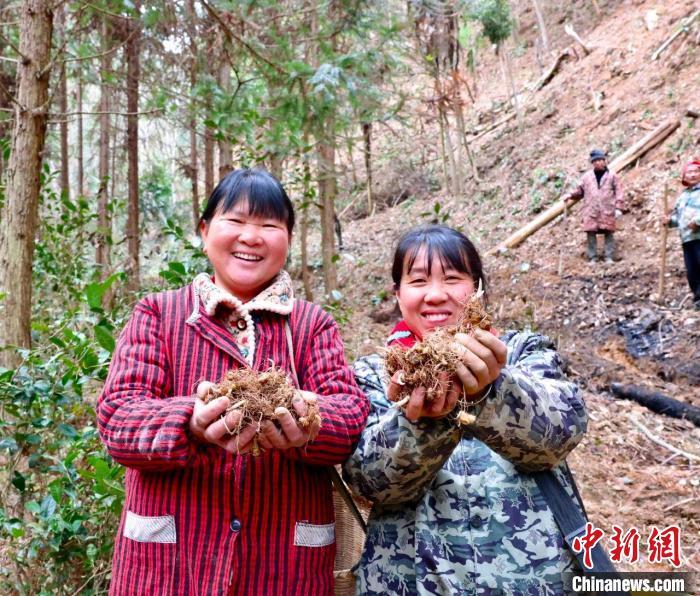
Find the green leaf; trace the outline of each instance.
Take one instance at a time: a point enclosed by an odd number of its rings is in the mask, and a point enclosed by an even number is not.
[[[61,423],[57,425],[57,430],[62,434],[67,437],[72,439],[78,437],[79,435],[75,428],[71,425],[65,423]]]
[[[24,476],[20,473],[18,471],[14,471],[13,477],[11,482],[13,486],[19,490],[20,492],[24,492],[26,488],[26,480]]]
[[[100,283],[91,283],[86,286],[85,292],[88,304],[91,309],[98,310],[102,309],[102,297],[106,291]]]
[[[184,264],[180,262],[169,262],[168,264],[168,268],[178,273],[184,277],[187,273],[186,268]]]
[[[115,340],[110,330],[106,327],[102,325],[97,325],[94,329],[96,339],[100,346],[109,352],[110,354],[113,353],[115,346]]]

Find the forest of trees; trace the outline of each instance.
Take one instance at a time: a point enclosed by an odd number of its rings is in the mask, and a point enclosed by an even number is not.
[[[0,343],[0,394],[2,401],[0,536],[11,554],[3,558],[0,585],[19,586],[24,593],[102,591],[109,572],[112,537],[122,502],[121,471],[102,450],[94,427],[92,406],[104,378],[119,329],[133,301],[149,290],[181,286],[206,267],[194,231],[203,205],[217,181],[234,167],[265,166],[290,189],[300,220],[291,268],[309,298],[332,304],[338,289],[337,273],[339,214],[350,208],[365,216],[385,206],[375,192],[376,131],[411,135],[411,127],[434,122],[439,134],[432,148],[444,192],[459,194],[478,173],[468,141],[468,110],[477,92],[478,52],[495,51],[501,63],[505,86],[518,112],[507,43],[515,29],[508,0],[231,0],[184,0],[177,2],[138,0],[9,0],[0,7]],[[426,109],[407,120],[405,79],[409,71],[421,77],[415,93]],[[547,48],[547,34],[538,1],[532,0],[539,19],[542,48]],[[313,235],[320,237],[320,251],[308,245]]]

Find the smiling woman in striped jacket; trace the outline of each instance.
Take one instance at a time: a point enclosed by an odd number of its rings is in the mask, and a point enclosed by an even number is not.
[[[151,295],[140,301],[121,335],[97,409],[100,434],[112,458],[127,467],[125,503],[115,545],[111,594],[329,594],[333,592],[334,516],[328,467],[345,461],[365,424],[369,406],[348,368],[337,326],[330,316],[315,305],[294,298],[290,277],[283,269],[294,223],[293,207],[280,183],[265,171],[243,169],[228,174],[212,193],[200,223],[200,232],[215,275],[199,274],[190,285],[178,290]],[[287,371],[299,388],[293,407],[302,415],[309,400],[317,401],[323,421],[320,429],[301,430],[287,410],[278,410],[278,423],[265,422],[260,432],[252,426],[231,435],[239,422],[237,412],[226,413],[227,397],[203,403],[208,383],[218,381],[228,370],[245,367],[262,372],[273,363]]]

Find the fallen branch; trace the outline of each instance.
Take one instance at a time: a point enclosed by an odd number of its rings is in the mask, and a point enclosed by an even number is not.
[[[687,34],[690,30],[690,26],[695,19],[700,15],[700,10],[697,10],[692,14],[681,22],[679,29],[677,30],[655,50],[651,57],[652,60],[657,60],[663,51],[668,47],[682,34]]]
[[[625,385],[617,383],[611,383],[611,392],[618,398],[632,400],[642,405],[655,412],[671,417],[681,419],[686,419],[692,422],[697,426],[700,426],[700,408],[677,400],[669,397],[658,392],[652,391],[636,385]]]
[[[684,457],[690,461],[700,461],[700,456],[693,453],[688,453],[672,445],[660,438],[656,436],[646,427],[632,416],[630,414],[628,418],[649,440],[658,445],[663,447],[676,454]]]
[[[554,62],[550,67],[535,84],[532,91],[537,91],[547,85],[559,70],[562,63],[566,58],[571,56],[573,53],[572,48],[568,47],[558,55]]]
[[[666,121],[645,136],[609,164],[609,169],[614,172],[618,172],[633,163],[650,150],[662,142],[680,126],[680,119],[674,118]],[[512,234],[502,243],[487,251],[487,255],[493,255],[518,245],[528,237],[563,213],[566,206],[571,207],[580,199],[569,199],[566,205],[564,200],[560,199],[536,218]]]
[[[516,116],[516,112],[512,112],[501,118],[480,131],[474,131],[466,134],[475,134],[470,140],[471,142],[494,130],[507,122]]]
[[[564,28],[566,34],[570,36],[580,45],[583,50],[585,55],[591,54],[591,49],[586,45],[578,34],[577,34],[572,25],[566,24]]]

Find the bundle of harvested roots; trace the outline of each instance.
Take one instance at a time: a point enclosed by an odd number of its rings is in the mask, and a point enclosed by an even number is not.
[[[476,328],[488,330],[492,327],[492,320],[483,303],[483,292],[480,287],[466,302],[456,325],[439,328],[407,350],[399,346],[394,346],[386,350],[385,359],[385,366],[388,376],[392,377],[397,371],[401,371],[400,380],[401,389],[395,397],[399,405],[405,404],[415,388],[426,387],[426,401],[431,402],[445,389],[441,376],[453,377],[462,359],[455,346],[454,336],[458,333],[472,334]],[[467,406],[468,402],[462,398],[462,405]]]
[[[236,430],[239,431],[251,424],[260,425],[263,420],[276,420],[275,411],[279,406],[287,409],[303,429],[309,429],[313,423],[321,424],[321,418],[317,402],[306,402],[307,412],[305,416],[299,417],[291,402],[297,392],[282,369],[273,367],[268,370],[260,373],[246,368],[232,370],[226,373],[221,381],[210,388],[205,402],[224,396],[228,397],[229,401],[227,412],[238,410],[243,414]]]

